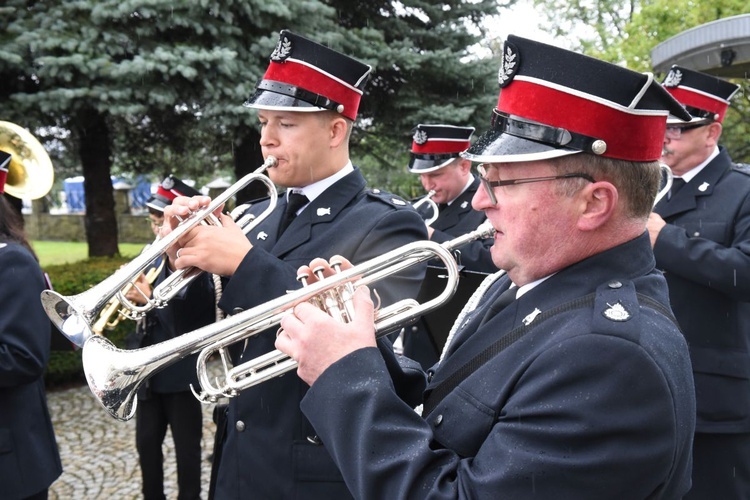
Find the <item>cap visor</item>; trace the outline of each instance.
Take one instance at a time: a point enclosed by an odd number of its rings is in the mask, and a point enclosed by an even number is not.
[[[683,120],[676,116],[669,114],[667,120],[667,125],[685,125],[697,123],[701,122],[705,122],[707,123],[712,121],[704,117],[692,117],[692,119],[688,121],[687,120]]]
[[[409,172],[419,174],[433,172],[449,164],[458,157],[453,157],[446,160],[431,160],[416,158],[412,158],[409,163],[408,168]]]
[[[285,110],[303,112],[311,112],[324,111],[324,109],[313,105],[300,99],[286,95],[264,90],[256,90],[255,94],[244,103],[244,106],[252,108],[271,110]]]
[[[558,148],[539,142],[514,136],[497,129],[491,129],[483,134],[474,144],[461,154],[462,157],[474,162],[498,163],[525,162],[559,157],[578,153],[581,151],[565,148]]]

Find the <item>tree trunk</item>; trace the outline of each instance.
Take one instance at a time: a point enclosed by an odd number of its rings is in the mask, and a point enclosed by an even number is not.
[[[103,114],[91,108],[86,108],[76,113],[73,127],[78,137],[79,151],[84,177],[84,191],[86,206],[85,227],[90,257],[101,256],[113,256],[119,253],[117,223],[114,209],[115,205],[112,183],[110,176],[111,164],[111,149],[108,126]]]
[[[240,179],[245,175],[259,168],[263,163],[262,151],[259,143],[260,139],[259,133],[254,129],[250,127],[240,127],[236,132],[234,144],[234,168],[236,179]],[[245,188],[238,192],[236,199],[236,207],[249,201],[267,197],[268,195],[266,187],[261,182],[252,182]]]

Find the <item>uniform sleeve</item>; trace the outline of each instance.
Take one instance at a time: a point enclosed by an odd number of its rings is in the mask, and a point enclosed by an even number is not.
[[[44,279],[38,264],[26,250],[16,245],[10,245],[0,250],[0,387],[11,387],[29,383],[39,378],[43,373],[49,359],[50,349],[51,324],[41,304],[40,295],[45,288]]]
[[[397,397],[381,357],[374,348],[358,350],[334,364],[314,383],[302,402],[302,409],[335,460],[355,498],[365,499],[394,498],[577,498],[648,498],[657,491],[662,481],[661,471],[669,470],[675,439],[675,418],[670,391],[663,374],[637,344],[612,336],[582,335],[562,342],[553,350],[545,351],[518,375],[510,394],[497,394],[498,409],[482,404],[465,391],[455,390],[444,401],[451,403],[437,410],[425,421]]]
[[[410,209],[390,210],[375,221],[365,221],[360,227],[347,229],[354,232],[347,234],[343,228],[337,236],[342,241],[316,242],[316,247],[320,248],[305,263],[316,257],[329,258],[336,254],[342,254],[355,264],[364,262],[414,241],[426,239],[426,228],[416,212]],[[247,309],[302,287],[296,280],[298,265],[289,263],[258,247],[252,247],[226,286],[220,304],[223,309],[230,313],[236,308]],[[389,277],[373,285],[383,305],[388,305],[398,300],[417,296],[426,268],[426,264],[413,266],[397,275]]]
[[[737,301],[750,302],[750,281],[744,277],[750,276],[750,194],[749,192],[735,214],[722,214],[720,221],[712,221],[707,218],[700,221],[699,236],[692,235],[688,229],[668,223],[661,231],[653,248],[659,267],[668,273],[673,273],[698,284],[718,291]]]

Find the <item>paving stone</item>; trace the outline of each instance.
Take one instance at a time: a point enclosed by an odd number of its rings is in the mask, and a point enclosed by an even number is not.
[[[84,386],[52,391],[47,394],[49,408],[63,465],[63,473],[50,488],[49,495],[50,500],[91,499],[107,499],[112,500],[141,498],[141,478],[135,441],[135,418],[125,422],[112,418],[94,397],[88,387]],[[203,405],[203,438],[202,497],[207,497],[211,466],[209,457],[212,452],[215,426],[212,420],[213,405]],[[177,479],[174,446],[169,430],[163,444],[165,463],[165,493],[168,499],[177,499]]]

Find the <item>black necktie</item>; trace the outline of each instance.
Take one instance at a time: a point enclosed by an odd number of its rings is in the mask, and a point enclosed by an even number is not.
[[[438,205],[438,210],[441,212],[448,208],[449,205],[446,203],[442,203]]]
[[[280,223],[278,235],[281,235],[295,218],[299,209],[306,205],[309,201],[307,197],[303,193],[291,192],[288,196],[288,203]]]
[[[480,323],[480,327],[491,319],[504,308],[513,302],[516,298],[518,287],[514,286],[505,291],[491,304]]]
[[[672,200],[671,199],[686,183],[685,179],[679,178],[673,178],[672,185],[670,189],[669,199]]]

